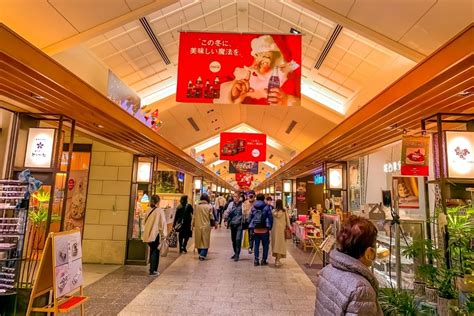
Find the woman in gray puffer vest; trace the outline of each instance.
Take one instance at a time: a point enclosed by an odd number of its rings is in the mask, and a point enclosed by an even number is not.
[[[330,264],[321,270],[316,286],[316,293],[315,316],[346,315],[376,316],[383,315],[382,311],[377,301],[378,287],[378,282],[369,269],[376,256],[376,245],[377,229],[369,220],[355,216],[351,216],[343,223],[337,238],[337,248],[330,253],[329,258]]]

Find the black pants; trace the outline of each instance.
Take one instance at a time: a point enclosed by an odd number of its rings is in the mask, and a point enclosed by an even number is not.
[[[242,225],[235,226],[231,225],[231,236],[234,253],[238,259],[239,255],[240,256],[241,247],[242,243]]]
[[[180,250],[185,250],[187,249],[187,245],[189,238],[189,233],[187,232],[179,232],[178,237],[179,244]]]
[[[250,228],[248,229],[249,233],[249,249],[252,250],[253,250],[255,242],[254,229],[252,228]]]
[[[150,259],[149,257],[150,263],[150,268],[149,272],[152,273],[157,272],[158,270],[160,254],[160,250],[159,252],[158,247],[160,241],[160,237],[161,236],[157,235],[156,240],[153,242],[148,243],[148,244],[150,248]]]
[[[218,208],[219,218],[219,225],[223,224],[222,223],[223,216],[224,212],[224,207],[220,207]]]

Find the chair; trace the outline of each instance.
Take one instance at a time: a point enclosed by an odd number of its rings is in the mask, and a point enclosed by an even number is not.
[[[310,235],[307,236],[308,239],[307,239],[310,243],[312,248],[309,257],[310,259],[308,263],[310,268],[314,262],[316,256],[319,256],[322,261],[322,253],[320,249],[321,244],[323,240],[322,238]]]

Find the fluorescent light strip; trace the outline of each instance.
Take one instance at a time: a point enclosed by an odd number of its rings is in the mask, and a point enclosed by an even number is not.
[[[335,99],[323,92],[317,89],[313,86],[303,82],[301,84],[301,93],[310,98],[342,114],[345,114],[344,105],[343,103]]]
[[[275,165],[268,161],[264,161],[263,163],[273,169],[276,170],[277,168]]]
[[[165,98],[172,95],[176,93],[177,86],[175,82],[169,86],[163,88],[147,96],[142,99],[142,106],[148,105]]]

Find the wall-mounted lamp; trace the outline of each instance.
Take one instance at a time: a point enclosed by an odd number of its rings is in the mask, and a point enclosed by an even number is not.
[[[283,192],[286,193],[291,193],[291,187],[292,183],[291,180],[285,180],[283,183]]]
[[[202,186],[202,180],[198,178],[196,179],[194,179],[194,189],[197,190],[201,190]]]
[[[137,171],[137,177],[136,181],[138,182],[145,183],[149,183],[151,178],[151,170],[152,164],[151,162],[147,162],[141,161],[143,162],[138,162]]]
[[[270,193],[273,194],[274,194],[275,190],[275,188],[272,184],[272,186],[270,186]]]
[[[343,170],[340,168],[329,168],[329,188],[332,189],[342,189],[343,185]]]

